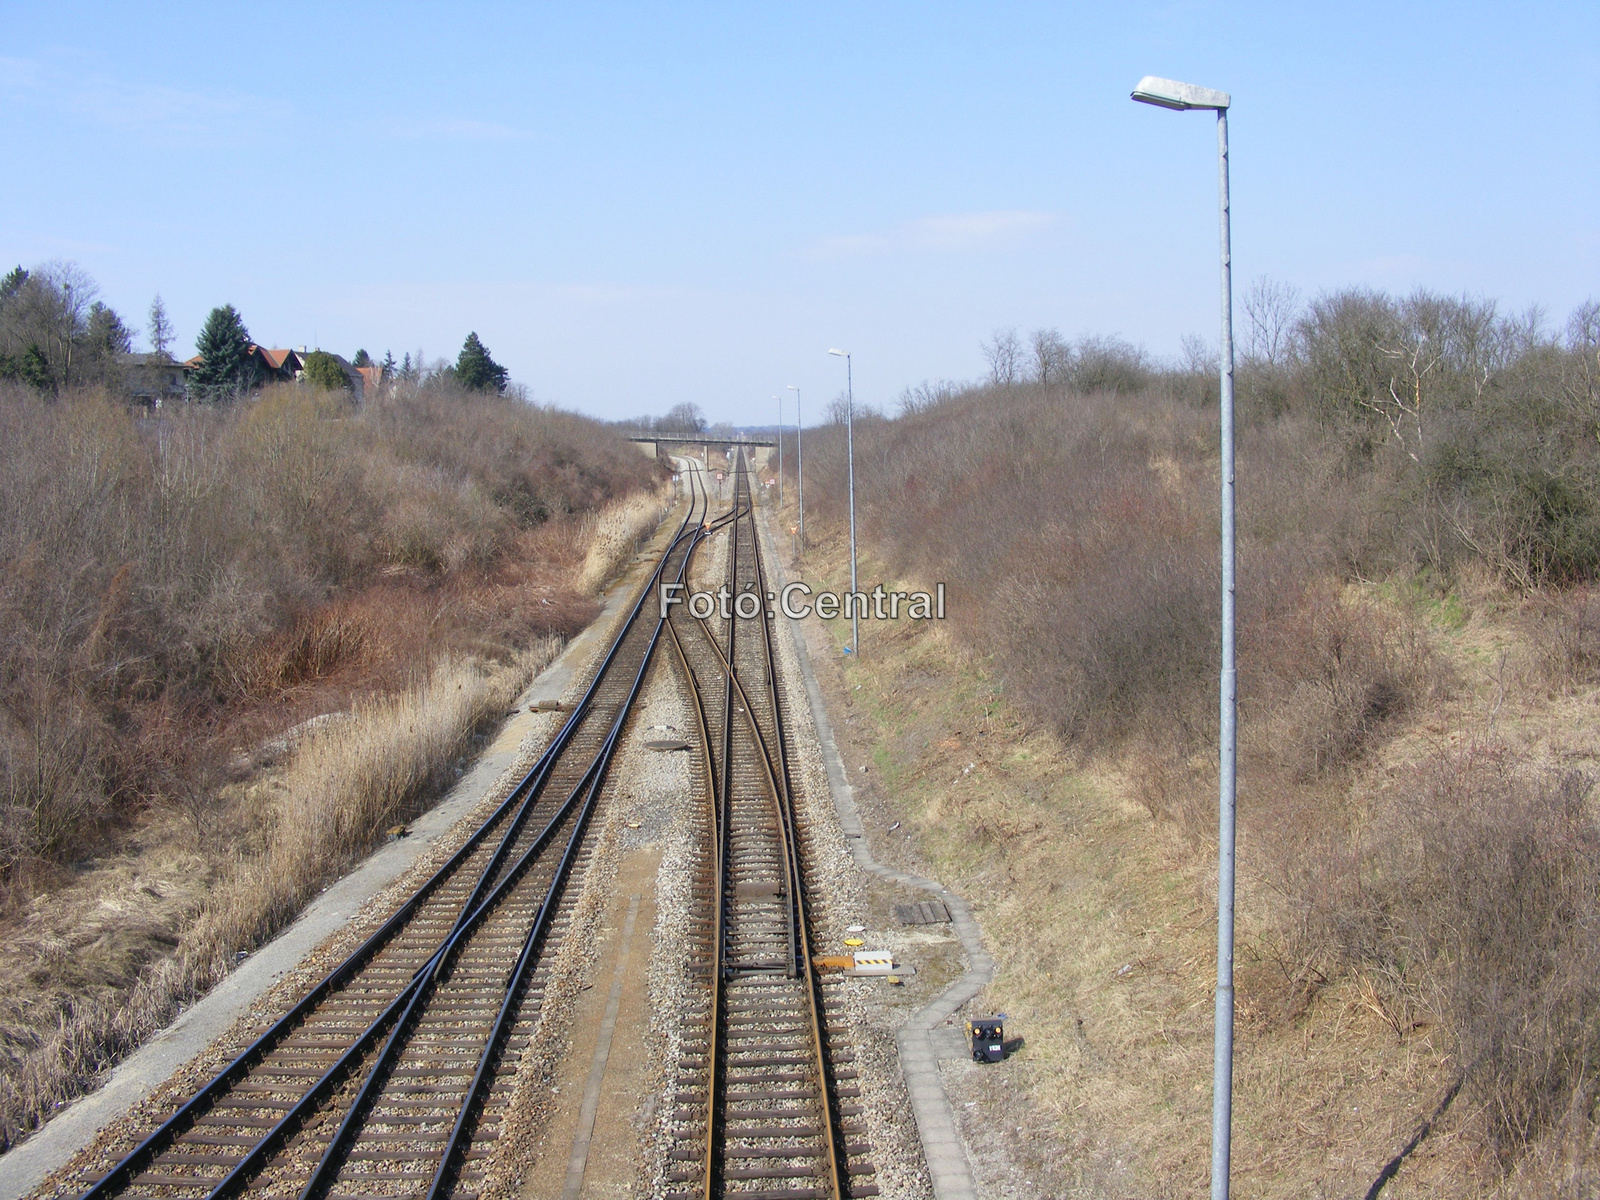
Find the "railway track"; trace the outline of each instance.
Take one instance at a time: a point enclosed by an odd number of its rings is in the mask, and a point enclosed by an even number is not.
[[[545,753],[483,824],[369,939],[121,1159],[80,1169],[83,1200],[128,1196],[181,1200],[251,1194],[341,1198],[473,1196],[510,1096],[509,1054],[521,1048],[544,993],[543,951],[565,924],[563,900],[588,863],[584,835],[603,799],[608,769],[663,632],[655,599],[657,582],[683,579],[694,549],[718,524],[709,520],[709,495],[698,472],[690,472],[689,510],[584,693]]]
[[[830,1200],[878,1194],[861,1123],[853,1052],[842,1007],[842,976],[819,973],[813,961],[805,832],[791,789],[788,738],[749,479],[742,460],[736,469],[727,576],[730,618],[697,619],[675,606],[668,629],[698,728],[706,800],[701,815],[703,858],[695,895],[704,906],[691,950],[692,1004],[684,1014],[668,1178],[671,1200],[737,1196],[741,1200]]]

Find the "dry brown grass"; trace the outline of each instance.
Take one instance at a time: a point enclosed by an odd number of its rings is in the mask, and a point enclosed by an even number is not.
[[[221,864],[205,864],[215,881],[192,901],[176,929],[171,923],[151,929],[155,942],[169,941],[169,953],[106,962],[103,930],[91,931],[90,955],[101,960],[68,981],[58,1020],[43,1030],[14,1018],[7,1023],[7,1067],[0,1079],[0,1129],[8,1146],[65,1101],[91,1088],[99,1075],[171,1018],[181,1006],[210,989],[234,964],[239,954],[258,947],[291,921],[312,896],[381,840],[384,830],[407,819],[457,775],[459,765],[536,673],[552,659],[562,643],[548,638],[505,665],[446,659],[420,683],[398,694],[366,699],[344,720],[322,723],[301,739],[284,765],[207,815],[211,828],[196,831],[202,839],[230,830],[236,850]],[[32,989],[41,1004],[37,980],[13,975],[3,980],[8,1006],[17,1014]]]
[[[209,775],[231,751],[226,734],[267,706],[349,668],[389,675],[388,686],[429,665],[470,622],[434,613],[420,637],[404,629],[429,598],[473,603],[523,581],[506,579],[545,525],[579,526],[588,514],[659,485],[661,470],[598,423],[510,399],[429,388],[380,397],[362,407],[314,389],[284,386],[235,405],[189,407],[143,421],[102,394],[70,394],[50,403],[20,389],[0,390],[0,502],[9,516],[0,532],[0,886],[24,900],[60,866],[112,845],[142,812]],[[572,602],[548,593],[523,612],[520,632],[498,614],[492,632],[521,649],[546,632],[571,633]]]
[[[426,388],[380,397],[363,407],[309,389],[281,388],[236,405],[185,408],[143,421],[101,394],[69,394],[49,403],[24,392],[0,390],[0,630],[0,1081],[0,1136],[15,1138],[211,983],[234,959],[287,922],[311,894],[453,775],[453,763],[557,641],[579,631],[599,610],[577,585],[600,514],[654,507],[662,470],[594,421],[504,398]],[[326,714],[348,714],[299,739],[286,769],[284,731]],[[250,798],[238,793],[258,771],[277,766],[276,786]]]
[[[1065,1164],[1074,1184],[1062,1197],[1171,1197],[1204,1195],[1208,1162],[1211,1002],[1215,933],[1208,863],[1173,822],[1151,819],[1119,752],[1086,759],[1009,697],[991,659],[964,646],[955,615],[947,628],[864,626],[862,660],[840,660],[837,725],[847,740],[860,739],[850,770],[856,787],[873,790],[913,834],[921,866],[974,902],[989,946],[998,954],[1000,976],[974,1007],[1004,1010],[1027,1046],[1003,1069],[1051,1134],[1036,1155]],[[1235,1182],[1241,1195],[1288,1198],[1359,1195],[1435,1096],[1448,1067],[1425,1043],[1397,1048],[1390,1026],[1361,1006],[1353,988],[1338,983],[1308,996],[1289,985],[1277,953],[1282,894],[1261,880],[1261,861],[1250,840],[1241,895],[1240,1016]],[[839,540],[824,529],[805,563],[805,579],[838,581]],[[893,578],[870,553],[862,564],[868,578]],[[985,1114],[998,1125],[1026,1120],[1013,1110]],[[1202,796],[1214,787],[1214,769],[1195,784]]]
[[[1576,1121],[1587,1129],[1596,1099],[1595,1063],[1600,1057],[1600,827],[1592,801],[1593,778],[1579,771],[1543,769],[1503,741],[1484,741],[1436,755],[1416,765],[1397,785],[1392,801],[1377,810],[1353,863],[1360,882],[1344,903],[1317,914],[1400,1038],[1430,1021],[1445,1021],[1454,1039],[1454,1058],[1496,1158],[1509,1166],[1551,1129]]]
[[[1461,1094],[1385,1195],[1579,1194],[1557,1180],[1590,1178],[1600,1066],[1593,1015],[1596,826],[1588,780],[1600,772],[1600,746],[1579,733],[1592,724],[1600,640],[1588,590],[1517,592],[1496,565],[1457,561],[1452,575],[1395,561],[1402,526],[1387,466],[1352,472],[1339,447],[1293,416],[1247,429],[1241,441],[1240,608],[1241,721],[1238,1171],[1253,1195],[1359,1195],[1465,1070]],[[1201,1188],[1208,1028],[1216,810],[1215,426],[1209,418],[1166,397],[1081,397],[1017,388],[952,399],[894,422],[862,421],[856,432],[863,535],[883,574],[949,582],[951,621],[936,634],[863,628],[864,658],[845,675],[855,705],[874,706],[878,779],[939,872],[984,899],[989,929],[1010,961],[992,999],[1041,1030],[1030,1094],[1062,1120],[1065,1155],[1100,1154],[1142,1164],[1130,1195],[1189,1194]],[[823,430],[806,446],[818,573],[836,556],[842,460],[837,438]],[[1120,1194],[1112,1171],[1083,1194]]]
[[[673,501],[669,484],[654,493],[640,493],[627,497],[584,519],[579,539],[587,548],[575,586],[580,593],[592,594],[621,570],[659,523]]]

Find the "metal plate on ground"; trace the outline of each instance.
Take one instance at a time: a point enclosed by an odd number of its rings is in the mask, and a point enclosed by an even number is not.
[[[942,901],[933,900],[910,904],[898,904],[894,906],[897,919],[904,925],[917,925],[947,923],[951,920],[949,913]]]
[[[739,898],[754,898],[777,897],[783,894],[782,886],[778,883],[750,881],[752,882],[738,882],[735,886],[735,896]]]
[[[680,739],[651,739],[644,743],[646,748],[653,751],[666,752],[686,750],[690,749],[690,743]]]

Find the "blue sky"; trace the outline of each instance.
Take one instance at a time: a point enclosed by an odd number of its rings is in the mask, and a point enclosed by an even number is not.
[[[716,420],[771,421],[773,394],[798,383],[812,413],[843,384],[833,345],[854,352],[858,398],[887,407],[907,383],[980,374],[980,342],[999,326],[1119,334],[1171,355],[1185,334],[1216,335],[1215,143],[1212,117],[1136,106],[1127,93],[1143,73],[1165,75],[1231,91],[1235,267],[1241,285],[1263,274],[1312,292],[1354,284],[1464,292],[1564,315],[1600,286],[1600,4],[903,3],[0,5],[0,259],[78,261],[134,324],[160,291],[187,348],[212,305],[233,302],[262,342],[453,356],[469,328],[540,398],[611,418],[695,400]]]

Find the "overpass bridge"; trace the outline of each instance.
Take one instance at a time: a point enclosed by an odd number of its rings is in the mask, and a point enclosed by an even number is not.
[[[715,436],[710,434],[688,435],[680,433],[657,433],[637,431],[622,431],[624,436],[638,445],[645,454],[654,457],[662,457],[674,447],[701,448],[707,457],[713,448],[723,452],[731,463],[735,450],[744,449],[752,465],[764,465],[777,443],[774,438],[747,435]]]
[[[748,447],[775,447],[776,439],[738,435],[732,438],[707,434],[694,435],[655,433],[644,431],[623,431],[625,437],[635,442],[671,445]]]

